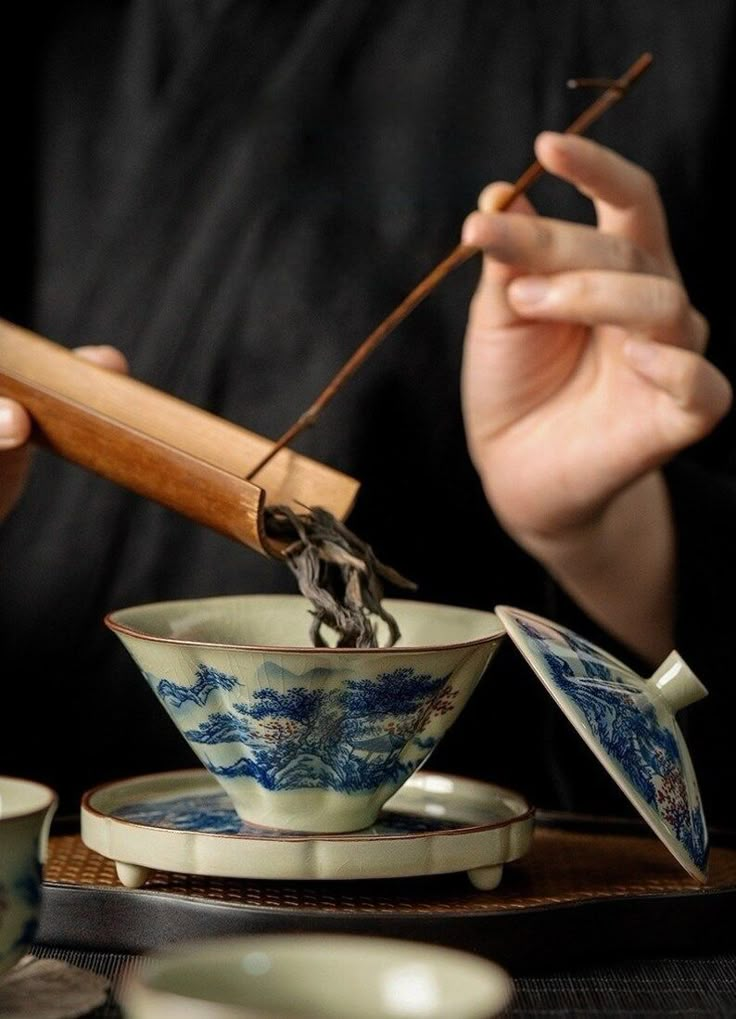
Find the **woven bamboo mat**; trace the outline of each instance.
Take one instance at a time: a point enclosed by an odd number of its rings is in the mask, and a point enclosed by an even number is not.
[[[704,888],[687,875],[656,838],[643,835],[588,833],[538,827],[528,856],[506,866],[501,886],[491,892],[475,890],[464,873],[421,878],[351,881],[283,881],[215,878],[154,871],[141,892],[265,910],[288,910],[379,914],[458,913],[488,914],[525,911],[562,905],[634,897],[696,895],[736,888],[736,849],[715,847],[711,852],[708,884]],[[46,885],[122,891],[113,862],[86,848],[77,834],[52,837],[45,873]]]

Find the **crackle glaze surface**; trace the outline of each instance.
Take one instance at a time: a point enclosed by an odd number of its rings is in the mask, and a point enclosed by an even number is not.
[[[183,737],[232,800],[242,820],[279,829],[325,832],[358,830],[373,824],[383,803],[422,765],[469,699],[504,634],[494,614],[415,602],[391,603],[405,637],[397,647],[359,650],[294,646],[307,638],[309,619],[306,600],[290,596],[245,596],[143,606],[114,613],[107,621],[118,634]]]
[[[650,682],[598,647],[568,629],[518,609],[499,607],[497,611],[510,635],[554,698],[634,805],[688,871],[703,880],[708,861],[708,836],[696,777],[683,735],[665,698],[654,696]]]

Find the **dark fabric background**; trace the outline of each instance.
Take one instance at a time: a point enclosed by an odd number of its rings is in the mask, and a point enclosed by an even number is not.
[[[265,435],[276,436],[303,410],[356,345],[457,241],[462,220],[490,179],[514,179],[530,161],[533,137],[543,127],[563,128],[589,98],[564,88],[570,75],[618,75],[646,48],[656,63],[633,94],[592,132],[651,170],[658,178],[671,218],[675,249],[695,301],[713,322],[712,357],[733,375],[733,259],[715,257],[716,238],[733,236],[729,167],[724,154],[732,102],[734,7],[728,1],[538,0],[316,0],[309,2],[118,0],[56,4],[50,15],[11,14],[11,42],[22,59],[23,76],[7,71],[4,236],[7,263],[0,280],[2,314],[66,345],[109,342],[124,350],[135,376]],[[295,589],[286,569],[41,451],[27,493],[0,533],[0,771],[39,777],[63,792],[63,808],[74,809],[80,792],[105,779],[195,763],[103,618],[107,610],[154,599]],[[297,448],[364,482],[351,524],[385,560],[419,583],[419,598],[490,608],[501,602],[551,614],[626,656],[577,613],[502,532],[486,505],[465,450],[457,391],[465,311],[479,268],[473,261],[442,285],[361,370]],[[730,420],[671,472],[684,530],[680,640],[712,694],[688,722],[709,816],[731,816],[733,761],[730,637],[732,428]],[[506,646],[431,765],[516,786],[543,806],[632,812],[511,648]],[[542,212],[590,221],[589,206],[567,187],[546,179],[532,193]]]

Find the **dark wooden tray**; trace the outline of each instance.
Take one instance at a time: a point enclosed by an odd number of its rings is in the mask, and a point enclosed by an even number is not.
[[[411,938],[464,948],[500,961],[516,975],[576,964],[645,956],[724,951],[736,945],[732,919],[736,905],[736,850],[726,838],[712,848],[708,885],[698,886],[678,865],[659,841],[638,825],[541,816],[529,856],[506,867],[501,887],[489,893],[473,888],[465,874],[372,881],[262,881],[197,877],[156,871],[143,889],[127,890],[118,882],[112,862],[86,848],[76,834],[53,836],[46,871],[39,943],[85,949],[142,952],[192,938],[279,931],[349,932]]]

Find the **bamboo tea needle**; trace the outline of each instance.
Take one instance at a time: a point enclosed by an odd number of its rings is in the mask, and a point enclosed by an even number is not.
[[[374,350],[429,294],[445,277],[481,250],[473,246],[459,244],[449,255],[445,257],[369,335],[340,369],[310,406],[276,441],[269,451],[246,475],[246,480],[252,480],[271,460],[279,451],[287,446],[303,431],[315,423],[320,413]],[[604,88],[603,93],[575,118],[563,133],[581,135],[609,109],[621,100],[651,64],[654,57],[646,51],[617,79],[574,79],[567,84],[576,87],[593,87]],[[536,159],[516,181],[512,189],[499,205],[498,211],[505,210],[538,179],[545,173],[544,169]]]

